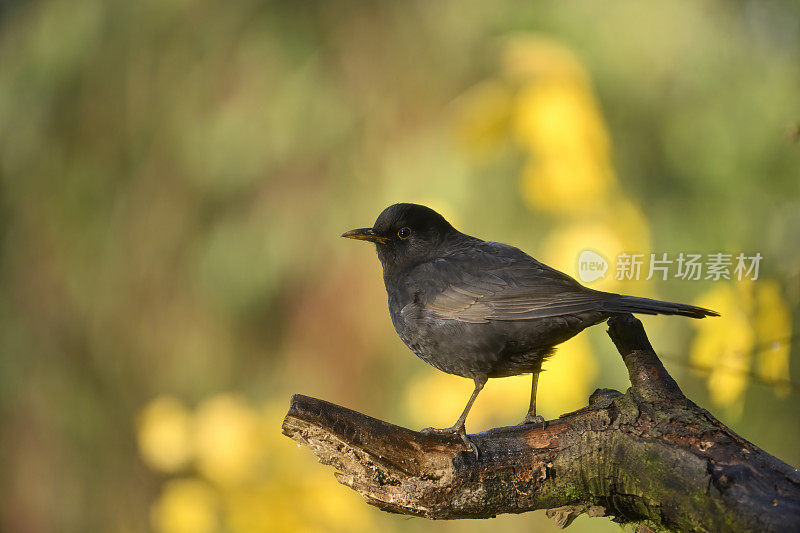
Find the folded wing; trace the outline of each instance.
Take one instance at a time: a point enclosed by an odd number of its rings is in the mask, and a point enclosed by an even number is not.
[[[596,311],[612,314],[632,313],[679,315],[695,318],[718,316],[716,312],[696,306],[604,292],[586,288],[569,276],[537,261],[514,248],[509,248],[514,252],[508,256],[474,250],[421,265],[411,275],[423,291],[415,296],[415,303],[436,318],[472,323],[482,323],[494,320],[528,320],[579,314]]]
[[[412,275],[426,288],[417,300],[430,314],[441,319],[478,323],[494,320],[524,320],[576,314],[602,309],[605,302],[620,295],[595,291],[584,287],[568,276],[534,260],[502,257],[478,252],[440,259],[421,266]]]

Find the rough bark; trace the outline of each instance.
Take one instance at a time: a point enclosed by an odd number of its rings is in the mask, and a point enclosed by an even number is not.
[[[469,436],[480,452],[477,457],[457,438],[429,435],[397,426],[318,399],[295,395],[283,424],[283,434],[309,446],[321,462],[335,467],[337,480],[362,494],[368,503],[387,511],[439,519],[477,518],[542,509],[563,528],[579,515],[612,516],[619,522],[642,522],[653,528],[689,531],[800,531],[800,472],[737,435],[707,412],[686,398],[653,351],[640,322],[629,314],[609,320],[609,334],[626,363],[632,385],[625,394],[607,388],[595,391],[586,407],[546,423],[545,427],[518,426],[498,428]]]

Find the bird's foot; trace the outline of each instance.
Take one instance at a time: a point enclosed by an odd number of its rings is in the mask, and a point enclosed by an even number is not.
[[[421,433],[447,436],[458,435],[467,446],[471,449],[474,454],[476,459],[478,458],[479,454],[477,446],[470,440],[466,433],[464,426],[453,426],[451,427],[442,429],[429,427],[421,430]]]
[[[528,414],[519,425],[526,425],[530,424],[541,425],[544,429],[546,426],[546,422],[544,418],[540,415],[534,415]]]

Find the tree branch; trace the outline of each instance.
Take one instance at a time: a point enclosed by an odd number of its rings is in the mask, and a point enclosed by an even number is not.
[[[542,509],[563,528],[584,511],[592,516],[612,515],[617,522],[647,522],[650,526],[688,531],[800,531],[800,472],[746,441],[685,397],[653,351],[640,322],[629,314],[609,319],[609,333],[628,369],[632,385],[626,394],[605,388],[591,395],[588,406],[547,423],[545,427],[517,426],[498,428],[470,436],[480,452],[476,459],[459,438],[424,434],[394,425],[318,399],[295,395],[283,424],[283,434],[309,446],[321,462],[335,467],[337,480],[362,494],[368,503],[387,511],[440,519],[492,517],[501,513],[517,513]]]

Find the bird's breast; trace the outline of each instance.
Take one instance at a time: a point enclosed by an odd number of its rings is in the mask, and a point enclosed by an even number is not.
[[[536,336],[531,329],[532,323],[473,323],[438,318],[412,297],[389,293],[389,305],[392,322],[401,340],[421,359],[442,371],[460,376],[472,378],[483,376],[495,377],[530,372],[541,359],[541,355],[550,351],[550,347],[541,348],[537,345]]]

